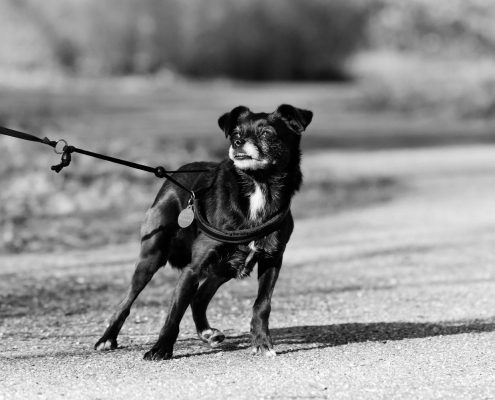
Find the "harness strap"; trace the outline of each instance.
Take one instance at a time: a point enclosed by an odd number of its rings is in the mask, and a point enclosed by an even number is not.
[[[264,223],[256,227],[232,231],[224,231],[220,230],[208,223],[201,213],[198,199],[194,199],[194,208],[193,206],[196,221],[200,230],[211,238],[225,243],[238,244],[246,244],[254,240],[258,240],[272,233],[280,228],[284,222],[290,210],[290,204],[285,208],[280,211]]]

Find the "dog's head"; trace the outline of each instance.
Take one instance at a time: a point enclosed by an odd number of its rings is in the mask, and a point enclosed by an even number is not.
[[[300,161],[300,141],[301,135],[312,120],[313,112],[297,108],[286,104],[280,106],[273,113],[253,113],[247,107],[239,106],[219,118],[218,124],[230,141],[229,157],[238,169],[247,171],[252,170],[261,170],[273,168],[283,170],[293,161]]]

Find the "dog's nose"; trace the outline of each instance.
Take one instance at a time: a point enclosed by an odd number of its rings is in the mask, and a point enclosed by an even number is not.
[[[235,139],[233,143],[235,149],[236,148],[237,148],[241,146],[245,143],[245,140],[241,139]]]

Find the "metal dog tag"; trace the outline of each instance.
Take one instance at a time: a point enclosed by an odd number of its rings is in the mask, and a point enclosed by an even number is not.
[[[191,225],[194,219],[194,212],[191,205],[188,206],[188,207],[181,211],[178,217],[178,225],[182,228],[186,228]]]

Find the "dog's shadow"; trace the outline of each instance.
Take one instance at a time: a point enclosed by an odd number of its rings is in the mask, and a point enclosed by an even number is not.
[[[295,326],[271,329],[271,334],[278,354],[286,354],[333,347],[354,343],[369,342],[383,342],[440,336],[446,336],[471,333],[486,333],[495,331],[495,317],[485,319],[418,323],[420,322],[385,322]],[[220,352],[246,351],[250,346],[250,334],[231,335],[227,334],[227,338],[221,346],[213,349],[203,347],[198,339],[190,337],[178,340],[177,345],[178,354],[174,354],[175,359],[204,356]],[[38,354],[24,354],[7,357],[14,359],[27,359],[60,356],[68,357],[76,355],[86,355],[94,350],[88,349],[74,352],[70,350]],[[128,352],[145,351],[155,342],[148,341],[142,343],[119,347],[118,352]]]
[[[283,328],[274,328],[270,330],[278,354],[284,354],[338,346],[353,343],[399,341],[399,340],[463,334],[491,332],[495,331],[495,317],[481,320],[448,321],[435,323],[401,322],[352,323],[346,324],[320,325],[295,326]],[[222,346],[211,351],[178,355],[177,358],[198,356],[209,353],[222,351],[226,352],[243,350],[250,347],[250,337],[248,333],[236,336],[227,336],[226,341]]]

